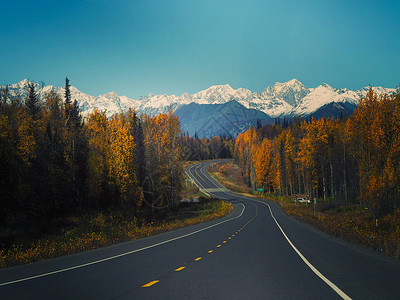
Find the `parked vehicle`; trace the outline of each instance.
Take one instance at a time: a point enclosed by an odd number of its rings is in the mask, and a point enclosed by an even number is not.
[[[295,201],[297,203],[311,203],[311,201],[307,199],[303,198],[296,198]]]

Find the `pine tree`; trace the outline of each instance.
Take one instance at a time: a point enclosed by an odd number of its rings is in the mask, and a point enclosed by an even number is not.
[[[25,100],[25,104],[28,114],[33,118],[31,119],[36,120],[39,116],[40,110],[39,97],[35,89],[35,86],[33,82],[28,82],[27,89],[27,95]]]
[[[0,89],[0,107],[3,103],[3,105],[8,103],[9,95],[9,90],[8,85]]]
[[[65,83],[66,81],[65,85],[65,89],[64,96],[65,104],[71,105],[72,101],[71,99],[71,95],[70,88],[69,80],[66,76]]]

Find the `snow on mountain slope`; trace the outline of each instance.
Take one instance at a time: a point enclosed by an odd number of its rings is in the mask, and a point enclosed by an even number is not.
[[[179,107],[183,105],[191,103],[193,101],[190,95],[185,92],[182,96],[168,95],[160,95],[148,94],[147,96],[141,97],[137,100],[138,104],[136,108],[138,112],[147,114],[151,115],[155,115],[166,112],[170,109],[175,110]]]
[[[151,115],[167,112],[169,108],[175,110],[184,105],[192,103],[205,104],[223,104],[233,100],[242,101],[245,99],[250,99],[252,96],[252,92],[242,88],[235,90],[228,85],[216,85],[192,95],[185,93],[180,96],[170,95],[160,95],[148,94],[147,96],[141,97],[137,100],[141,103],[137,106],[137,110],[141,113],[145,113]]]
[[[264,99],[279,99],[283,100],[289,104],[294,107],[298,104],[299,100],[306,96],[310,91],[302,83],[295,79],[293,79],[287,82],[283,83],[277,82],[274,86],[266,88],[262,93]]]
[[[192,96],[193,102],[200,104],[221,104],[226,103],[234,99],[237,100],[246,100],[252,98],[252,92],[246,89],[242,88],[235,90],[227,84],[225,85],[219,85],[213,86],[205,90],[201,91],[197,93]]]
[[[228,85],[216,85],[192,95],[184,92],[181,96],[171,95],[158,95],[150,94],[137,99],[133,99],[111,92],[97,97],[83,93],[75,87],[70,86],[72,99],[77,100],[83,114],[86,115],[95,109],[107,111],[107,117],[131,107],[142,113],[153,115],[167,112],[170,108],[174,111],[180,107],[191,103],[204,104],[223,104],[235,100],[246,108],[259,110],[274,118],[278,117],[307,116],[315,112],[320,108],[330,103],[347,103],[355,106],[361,97],[367,94],[369,87],[354,91],[346,89],[334,89],[326,83],[315,88],[307,88],[299,80],[293,79],[284,83],[278,82],[259,93],[243,88],[234,89]],[[25,97],[28,80],[25,79],[9,86],[11,95]],[[42,96],[52,90],[56,92],[63,98],[64,92],[64,87],[46,86],[42,87],[35,83],[38,92]],[[392,88],[374,87],[374,91],[379,94],[394,94],[396,90]]]
[[[386,94],[391,95],[396,93],[396,89],[392,88],[384,88],[380,86],[376,87],[372,87],[373,90],[375,94],[381,95]],[[359,98],[364,97],[365,97],[368,92],[370,88],[371,87],[364,87],[356,92]]]
[[[77,100],[81,111],[85,115],[91,112],[95,109],[101,110],[105,110],[108,117],[112,116],[112,115],[121,111],[126,111],[129,107],[136,108],[140,103],[140,101],[129,98],[125,96],[118,96],[114,91],[97,97],[83,93],[73,86],[70,86],[71,98],[73,100]],[[15,84],[9,85],[10,92],[13,97],[18,95],[24,98],[26,94],[27,86],[29,81],[25,79]],[[42,87],[37,83],[35,83],[36,90],[42,98],[49,92],[53,91],[60,95],[63,99],[65,91],[64,87],[57,87],[50,85]]]
[[[245,102],[240,102],[248,108],[256,109],[261,111],[265,113],[274,118],[289,114],[293,110],[293,106],[288,103],[283,99],[275,98],[269,98],[261,93],[254,93],[252,98]]]
[[[316,88],[311,88],[309,93],[299,101],[297,106],[293,110],[292,114],[295,116],[307,116],[311,114],[317,110],[321,107],[327,104],[334,102],[336,103],[341,102],[348,102],[352,104],[357,104],[359,97],[356,92],[350,90],[344,89],[340,90],[332,88],[332,87],[325,83],[326,84],[321,85]]]
[[[246,107],[260,110],[274,118],[290,114],[301,99],[309,93],[309,89],[306,88],[302,83],[295,79],[289,81],[284,83],[276,82],[275,85],[266,88],[263,92],[259,93],[253,93],[252,97],[247,99],[241,103],[245,105]]]

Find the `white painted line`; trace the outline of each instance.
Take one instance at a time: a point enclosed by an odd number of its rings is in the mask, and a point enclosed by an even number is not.
[[[271,208],[269,204],[258,200],[239,195],[228,190],[229,191],[224,193],[229,194],[236,196],[235,197],[243,198],[247,200],[258,202],[268,206],[271,216],[280,230],[283,235],[290,245],[303,261],[314,273],[330,287],[341,297],[344,299],[352,299],[346,294],[338,287],[327,278],[317,269],[307,260],[304,256],[295,246],[288,237],[274,216]],[[200,172],[205,176],[205,175],[202,171],[206,163],[201,170],[200,168]]]
[[[271,216],[280,230],[283,235],[290,245],[303,261],[314,273],[330,287],[341,297],[344,299],[351,299],[348,295],[343,292],[343,291],[327,278],[316,268],[307,260],[304,256],[295,246],[288,237],[274,216],[271,209],[270,205],[264,202],[246,197],[239,195],[234,195],[237,197],[244,198],[248,200],[258,202],[267,206],[268,206]]]
[[[223,221],[204,228],[190,233],[161,242],[148,246],[138,249],[127,252],[117,255],[98,260],[91,262],[67,268],[54,271],[33,276],[20,279],[2,283],[0,283],[0,287],[29,280],[47,276],[52,275],[63,272],[80,268],[92,265],[111,260],[128,255],[145,250],[161,245],[180,239],[190,236],[203,231],[214,227],[241,217],[245,209],[245,207],[242,203],[238,203],[243,206],[241,213],[236,217],[229,219]]]
[[[199,187],[200,191],[204,193],[205,194],[210,197],[210,194],[206,192],[204,186],[199,182],[195,176],[191,176],[190,174],[193,167],[197,165],[193,165],[189,167],[188,172],[185,171],[188,176],[193,179],[194,183]]]
[[[309,268],[321,279],[329,286],[341,297],[344,299],[351,299],[350,297],[341,290],[314,267],[302,254],[294,245],[291,241],[287,236],[282,228],[274,216],[271,209],[270,205],[267,204],[260,201],[256,201],[262,203],[268,206],[270,213],[276,224],[288,242],[294,250],[300,257]]]

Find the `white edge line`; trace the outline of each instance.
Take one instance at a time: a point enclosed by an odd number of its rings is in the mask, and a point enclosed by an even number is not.
[[[190,233],[185,235],[181,236],[152,245],[124,253],[110,257],[91,262],[71,267],[50,272],[37,275],[16,280],[2,283],[0,283],[0,287],[34,279],[51,275],[55,274],[88,266],[103,262],[121,257],[138,252],[148,249],[180,239],[200,232],[211,228],[224,223],[241,217],[245,209],[245,207],[242,203],[238,203],[243,206],[241,213],[237,217],[226,220],[207,227]],[[202,191],[209,196],[211,196],[208,193],[204,192],[204,187],[198,182],[196,183],[197,179],[195,177],[191,177],[187,172],[188,176],[192,178]],[[188,169],[191,170],[194,165],[193,165]]]
[[[351,299],[351,297],[350,297],[346,294],[337,286],[327,278],[305,258],[305,257],[296,247],[291,241],[286,234],[278,222],[276,218],[275,218],[271,208],[270,205],[264,202],[246,197],[248,200],[258,202],[267,206],[268,206],[271,216],[282,233],[283,235],[290,245],[303,261],[314,273],[330,287],[341,297],[347,300]],[[238,195],[241,197],[246,198],[240,195]]]
[[[242,216],[245,209],[245,207],[242,203],[238,203],[243,206],[241,213],[237,216],[233,218],[220,222],[204,228],[193,232],[158,243],[138,249],[113,256],[95,261],[75,266],[50,272],[37,275],[16,280],[2,283],[0,283],[0,287],[29,280],[47,276],[63,272],[80,268],[111,260],[145,250],[164,244],[183,238],[187,237],[200,232],[222,224],[226,222],[234,220]]]
[[[206,189],[196,178],[195,176],[190,176],[190,172],[193,167],[197,165],[193,165],[191,166],[190,166],[188,170],[190,171],[188,172],[185,171],[185,172],[189,177],[193,179],[194,183],[199,187],[200,191],[204,193],[205,194],[210,197],[210,194],[205,191]]]
[[[271,215],[280,230],[288,242],[294,250],[300,257],[309,268],[321,279],[329,286],[341,297],[344,299],[351,299],[351,298],[332,282],[328,279],[313,266],[302,254],[295,246],[287,236],[278,222],[274,216],[271,209],[270,205],[269,205],[265,203],[268,207]]]
[[[341,297],[346,300],[351,299],[348,295],[343,292],[343,291],[327,278],[310,263],[291,241],[286,234],[276,219],[269,204],[259,200],[253,199],[233,193],[235,196],[238,196],[246,199],[252,201],[258,202],[268,206],[271,216],[282,233],[290,245],[303,261],[314,273],[330,287]],[[200,172],[204,175],[206,175],[202,172],[203,168],[202,168],[201,167]],[[230,190],[229,193],[232,193]]]

